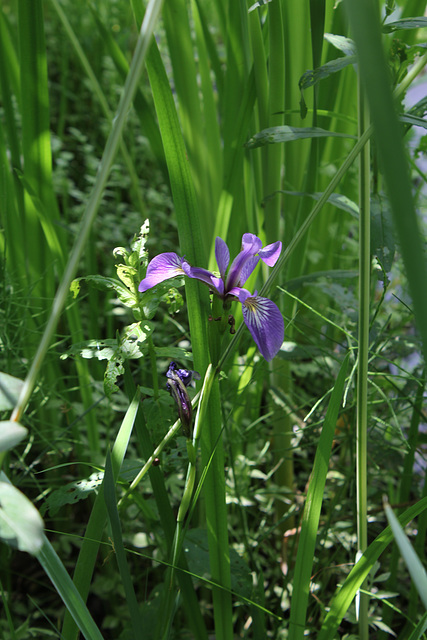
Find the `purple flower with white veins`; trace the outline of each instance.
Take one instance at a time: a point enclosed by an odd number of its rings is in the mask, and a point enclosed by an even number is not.
[[[260,259],[270,267],[274,266],[281,252],[282,243],[278,241],[263,248],[261,240],[253,234],[245,233],[242,238],[242,249],[232,263],[229,269],[230,257],[228,246],[221,238],[217,237],[215,243],[215,254],[219,270],[220,277],[205,269],[191,266],[185,259],[172,252],[160,254],[151,260],[147,269],[146,276],[139,285],[139,291],[144,292],[167,279],[184,275],[188,277],[197,279],[207,284],[212,292],[223,300],[225,308],[232,297],[237,298],[242,305],[243,318],[257,346],[264,358],[268,361],[272,360],[279,350],[284,338],[284,323],[283,318],[276,304],[266,298],[258,296],[256,291],[253,295],[243,286],[253,271]]]

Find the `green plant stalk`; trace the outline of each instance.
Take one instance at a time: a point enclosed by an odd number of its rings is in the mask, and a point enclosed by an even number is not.
[[[68,295],[70,284],[75,274],[90,232],[91,227],[96,215],[115,155],[119,146],[129,109],[136,91],[152,34],[160,12],[162,0],[150,0],[139,35],[134,56],[119,104],[116,117],[113,122],[111,131],[105,147],[94,187],[84,213],[82,224],[54,299],[46,327],[14,410],[11,419],[18,421],[25,410],[36,382],[40,368],[49,347]]]
[[[366,550],[368,544],[367,539],[367,444],[368,422],[368,373],[369,351],[370,307],[371,252],[370,250],[370,147],[369,141],[364,147],[359,157],[359,310],[358,333],[357,388],[356,457],[357,521],[358,556]],[[369,599],[366,593],[360,593],[358,617],[359,621],[359,634],[360,640],[367,640],[369,635],[368,612]],[[369,127],[369,114],[359,79],[358,106],[358,117],[359,139]],[[363,583],[362,588],[366,589],[367,585]]]
[[[348,354],[342,364],[335,383],[323,425],[319,442],[316,453],[305,504],[295,566],[290,614],[289,640],[303,640],[305,631],[310,580],[312,569],[324,491],[328,469],[328,463],[331,456],[332,446],[338,415],[342,399],[349,359]]]

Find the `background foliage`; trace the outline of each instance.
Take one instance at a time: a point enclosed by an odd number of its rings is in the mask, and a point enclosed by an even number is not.
[[[423,0],[329,2],[191,0],[143,3],[121,0],[88,2],[5,0],[0,11],[0,122],[1,374],[0,585],[3,604],[0,625],[2,638],[52,637],[121,638],[278,638],[425,637],[427,619],[424,609],[426,515],[424,369],[427,323],[425,294],[425,120],[426,4]],[[214,237],[221,236],[236,256],[245,231],[259,235],[264,245],[281,239],[284,249],[275,269],[260,268],[246,286],[274,298],[285,318],[285,343],[271,364],[264,362],[245,328],[220,340],[212,329],[209,295],[197,282],[170,281],[141,296],[136,290],[151,257],[172,250],[196,265],[215,270]],[[200,449],[196,460],[181,430],[164,375],[171,360],[200,373],[194,409],[199,401]],[[404,533],[383,509],[384,494],[399,517]],[[236,327],[242,324],[241,311],[235,307]]]

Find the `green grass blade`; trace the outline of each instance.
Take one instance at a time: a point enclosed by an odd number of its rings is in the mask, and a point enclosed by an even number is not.
[[[88,595],[97,556],[107,517],[102,486],[95,499],[75,568],[73,578],[73,582],[83,600],[86,601]],[[135,421],[138,415],[140,392],[136,390],[121,425],[112,449],[112,471],[114,480],[116,481],[121,468]],[[65,617],[62,632],[64,639],[69,640],[77,637],[78,629],[72,616],[69,612]]]
[[[81,632],[86,640],[103,640],[101,633],[92,618],[88,610],[75,586],[61,561],[47,538],[44,535],[44,543],[41,549],[36,555],[37,559],[52,582],[54,586],[76,623]]]
[[[117,506],[114,475],[112,465],[111,455],[108,450],[106,460],[104,484],[104,497],[111,527],[115,553],[123,587],[125,592],[127,604],[129,608],[133,632],[133,636],[136,640],[144,637],[143,632],[142,620],[139,611],[138,604],[127,560],[123,542],[122,531]]]
[[[317,638],[317,640],[329,640],[334,637],[340,623],[348,609],[357,592],[366,578],[379,557],[393,540],[393,533],[391,527],[387,526],[382,532],[369,546],[352,570],[341,587],[338,590],[330,604],[330,607]],[[401,526],[406,526],[409,522],[427,509],[427,496],[406,510],[399,518],[399,522]]]
[[[412,580],[415,585],[421,600],[427,611],[427,574],[421,562],[404,532],[399,522],[390,506],[386,502],[385,509],[387,517],[397,544],[411,576]]]
[[[305,505],[295,567],[291,605],[289,635],[290,640],[299,640],[304,637],[309,591],[309,587],[319,523],[327,472],[338,415],[342,399],[349,358],[348,354],[339,371],[332,393],[316,453]]]

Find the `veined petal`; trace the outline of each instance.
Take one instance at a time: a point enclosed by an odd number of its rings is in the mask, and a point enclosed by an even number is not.
[[[153,258],[148,265],[146,275],[139,285],[139,292],[144,292],[158,284],[168,279],[175,277],[185,275],[182,266],[184,260],[175,253],[170,252],[166,253],[160,254]]]
[[[280,349],[284,339],[284,323],[282,315],[276,304],[266,298],[255,296],[246,298],[242,305],[243,317],[246,324],[260,352],[267,361],[271,361]]]
[[[242,238],[242,250],[235,258],[230,268],[227,279],[226,290],[228,290],[234,287],[243,285],[255,266],[254,264],[248,275],[247,276],[245,271],[246,278],[242,282],[242,271],[250,259],[257,254],[262,247],[262,242],[258,237],[250,233],[245,233]]]
[[[224,291],[224,284],[221,278],[216,277],[213,273],[205,269],[196,267],[192,267],[187,263],[182,265],[186,275],[191,278],[197,279],[207,284],[215,293],[221,297],[223,297]]]
[[[218,267],[222,278],[224,278],[225,273],[228,267],[230,259],[230,255],[229,250],[227,245],[223,239],[218,236],[215,241],[215,255]]]
[[[259,261],[259,256],[251,256],[245,263],[242,268],[238,285],[243,286],[257,265]]]
[[[280,255],[282,248],[282,243],[279,241],[275,242],[275,243],[268,245],[260,250],[258,254],[259,256],[268,266],[273,267]]]

